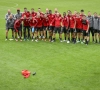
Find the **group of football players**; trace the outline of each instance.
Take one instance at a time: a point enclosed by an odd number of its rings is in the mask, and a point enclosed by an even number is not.
[[[17,13],[15,15],[11,13],[10,9],[5,16],[6,24],[6,40],[8,40],[8,32],[11,28],[12,32],[12,38],[16,40],[16,41],[21,40],[19,41],[25,40],[23,41],[30,40],[38,42],[40,40],[42,40],[47,41],[47,40],[51,42],[55,42],[56,40],[56,35],[58,32],[58,36],[61,43],[62,42],[66,41],[68,43],[73,42],[71,43],[75,43],[74,44],[78,42],[85,43],[87,46],[89,41],[90,43],[90,35],[92,35],[92,39],[91,41],[96,43],[100,43],[100,15],[99,15],[95,12],[92,16],[90,11],[89,10],[87,17],[84,13],[84,10],[79,11],[81,12],[74,11],[73,15],[72,13],[69,9],[67,12],[63,12],[63,15],[60,14],[62,13],[59,13],[57,8],[56,7],[53,14],[51,9],[50,11],[47,7],[45,13],[41,12],[41,7],[40,9],[39,7],[37,12],[35,12],[33,7],[31,10],[31,12],[26,9],[28,8],[24,8],[24,12],[22,14],[20,10],[21,9],[17,9]]]

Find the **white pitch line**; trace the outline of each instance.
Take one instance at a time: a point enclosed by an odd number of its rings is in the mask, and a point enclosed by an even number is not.
[[[1,1],[0,2],[9,3],[14,4],[16,5],[9,8],[14,8],[18,6],[18,3],[13,2],[9,2]],[[8,7],[6,6],[0,6],[1,7]]]

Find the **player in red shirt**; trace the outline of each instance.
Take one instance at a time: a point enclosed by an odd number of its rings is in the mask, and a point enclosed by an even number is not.
[[[82,27],[83,31],[83,35],[85,40],[85,44],[88,45],[89,37],[89,31],[88,33],[89,29],[89,22],[86,17],[87,16],[83,15],[82,19],[83,29]]]
[[[48,18],[49,13],[49,9],[47,8],[46,7],[46,12]],[[47,38],[49,26],[46,31],[46,38]]]
[[[38,14],[34,11],[34,8],[32,8],[31,11],[30,16],[34,17]]]
[[[71,11],[69,14],[70,15],[69,22],[69,26],[71,34],[72,42],[75,43],[76,43],[76,27],[75,29],[76,25],[76,23],[75,16],[74,18]]]
[[[52,25],[50,25],[52,21],[55,17],[55,16],[56,15],[52,14],[52,10],[49,10],[49,16],[48,14],[49,22],[49,41],[52,41],[52,38],[55,25],[55,22],[52,23]]]
[[[41,40],[43,37],[43,26],[42,28],[43,24],[43,18],[38,11],[36,18],[37,21],[35,33],[36,37],[37,37],[35,41],[38,42],[38,36],[38,32],[41,32],[39,34],[41,34]]]
[[[61,16],[60,12],[59,14],[57,7],[56,9],[55,7],[54,14],[56,17],[58,12],[60,17],[61,17]]]
[[[80,12],[80,17],[82,18],[84,16],[84,12],[83,8]]]
[[[25,14],[22,18],[23,20],[23,25],[24,37],[24,42],[27,38],[28,41],[30,37],[30,29],[29,20],[29,16],[28,18]],[[26,29],[28,34],[27,36],[26,31]]]
[[[28,9],[26,8],[24,8],[24,12],[22,13],[22,17],[26,16],[28,19],[30,16],[30,12],[26,10]]]
[[[57,15],[53,20],[51,23],[51,26],[54,21],[55,23],[55,28],[53,32],[53,38],[52,42],[56,41],[55,40],[56,35],[57,31],[59,34],[60,42],[62,42],[62,31],[61,30],[62,18],[59,13],[55,14]]]
[[[73,17],[77,17],[76,16],[77,11],[75,9],[73,16]]]
[[[64,41],[66,41],[66,37],[68,32],[67,33],[69,24],[69,19],[66,15],[66,12],[63,13],[62,22],[62,29],[64,33]]]
[[[78,41],[76,42],[80,42],[80,37],[82,41],[83,37],[83,33],[82,30],[83,32],[82,27],[82,18],[80,17],[80,13],[78,11],[76,14],[76,19],[75,17],[76,21],[76,28]]]
[[[68,25],[67,34],[68,38],[67,43],[70,43],[70,27]],[[70,15],[71,11],[69,10],[68,9],[67,14],[68,19],[70,19]]]
[[[49,12],[49,9],[47,7],[46,9],[46,13],[48,16]]]
[[[21,36],[21,27],[20,27],[22,23],[22,20],[19,18],[17,18],[14,24],[15,33],[16,41],[18,41],[17,36],[18,31],[19,33],[20,41],[22,41]]]
[[[29,23],[29,24],[31,28],[31,36],[33,42],[34,37],[35,27],[36,29],[37,19],[36,21],[35,17],[30,16]]]
[[[45,13],[43,19],[43,33],[44,37],[43,37],[45,40],[45,42],[47,38],[46,34],[47,28],[48,30],[49,19],[47,15],[47,13]]]

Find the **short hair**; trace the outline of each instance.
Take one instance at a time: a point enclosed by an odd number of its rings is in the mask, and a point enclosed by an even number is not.
[[[78,11],[76,14],[80,14]]]
[[[49,10],[50,13],[52,10]]]
[[[71,10],[67,10],[67,12],[71,12]]]
[[[42,8],[37,8],[40,9]]]
[[[82,12],[84,12],[83,8],[81,11]]]
[[[34,10],[34,8],[31,8],[31,10]]]
[[[28,9],[26,7],[23,9]]]
[[[94,14],[97,14],[97,12],[94,12]]]
[[[66,14],[66,12],[63,12],[63,14]]]

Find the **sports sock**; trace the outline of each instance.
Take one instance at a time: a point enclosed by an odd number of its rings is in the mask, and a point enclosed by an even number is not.
[[[66,36],[65,39],[66,41]]]

